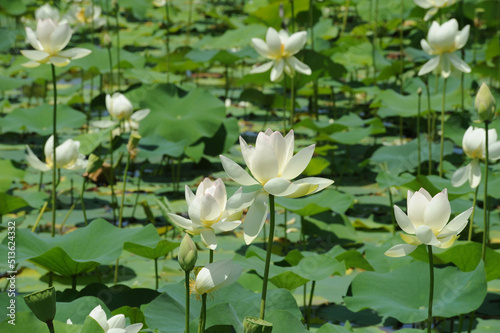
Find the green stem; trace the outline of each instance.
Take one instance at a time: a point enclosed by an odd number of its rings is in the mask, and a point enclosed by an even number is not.
[[[155,290],[158,290],[159,286],[159,282],[158,267],[158,258],[155,258],[154,260],[155,276]],[[187,286],[189,285],[188,283]]]
[[[475,319],[475,310],[471,312],[469,318],[468,333],[471,333],[473,324]]]
[[[441,114],[441,129],[440,150],[440,160],[439,177],[443,177],[443,163],[444,145],[444,141],[445,131],[444,122],[445,108],[446,88],[447,78],[444,78],[443,89],[442,107]]]
[[[394,237],[396,230],[396,223],[395,219],[393,198],[390,186],[388,188],[388,192],[389,198],[391,215],[392,227],[392,234]]]
[[[209,263],[213,263],[214,259],[214,250],[210,249],[209,252]]]
[[[293,34],[295,30],[295,17],[294,4],[294,0],[288,0],[290,1],[291,11],[290,29],[290,33]]]
[[[471,241],[473,231],[474,217],[475,212],[476,208],[476,204],[479,186],[477,186],[474,193],[473,204],[473,209],[470,217],[468,239],[468,241]]]
[[[198,331],[199,333],[203,333],[205,332],[206,320],[206,309],[207,293],[204,293],[202,296],[202,305],[201,309],[199,326]]]
[[[263,281],[263,285],[261,299],[260,315],[259,319],[265,319],[265,307],[266,301],[269,272],[271,257],[272,248],[274,235],[275,223],[275,215],[274,196],[271,194],[269,194],[270,221],[270,226],[266,256],[265,267]]]
[[[76,291],[77,283],[77,277],[78,276],[74,275],[71,277],[72,281],[72,290],[75,291]]]
[[[316,120],[318,120],[319,115],[318,98],[318,79],[316,78],[313,82],[313,101],[312,106],[313,108],[311,113],[313,114]],[[309,22],[310,30],[311,46],[311,50],[314,51],[314,25],[313,16],[314,0],[310,0],[309,3]]]
[[[343,21],[341,29],[340,36],[341,37],[343,36],[346,28],[348,15],[350,3],[350,0],[346,0],[345,7],[344,15],[343,17]]]
[[[117,1],[116,3],[115,15],[116,29],[116,37],[117,43],[116,47],[117,51],[117,75],[118,73],[117,80],[117,87],[119,91],[120,89],[121,84],[120,69],[120,37],[119,28],[120,30],[118,16],[119,18],[119,6]]]
[[[109,183],[111,191],[111,201],[113,217],[113,223],[116,223],[116,216],[115,207],[116,209],[115,201],[114,180],[114,170],[113,149],[113,135],[111,130],[110,132],[110,152],[109,150],[110,158],[110,174]]]
[[[293,129],[294,125],[294,118],[295,100],[295,93],[294,80],[293,76],[290,80],[291,82],[291,86],[290,91],[291,95],[290,116],[290,129]]]
[[[53,160],[52,173],[52,183],[53,187],[52,194],[52,218],[51,237],[55,237],[56,215],[56,193],[57,181],[56,177],[57,167],[56,169],[57,164],[56,149],[58,141],[56,128],[57,124],[57,87],[55,67],[52,63],[51,65],[52,75],[54,100],[53,109],[53,148],[52,152],[53,156],[52,155]]]
[[[136,195],[134,204],[131,216],[134,217],[135,213],[139,198],[140,191],[140,187],[143,170],[143,168],[141,168],[140,173],[138,179],[138,181]]]
[[[190,315],[190,298],[189,279],[190,271],[185,271],[185,333],[189,333],[189,328],[190,318],[189,313]]]
[[[421,172],[421,147],[420,132],[421,102],[421,91],[420,89],[418,95],[417,124],[417,145],[418,155],[418,159],[417,176],[420,176]]]
[[[312,304],[314,292],[316,282],[317,281],[313,280],[310,294],[308,307],[307,310],[307,328],[309,331],[310,327],[310,324],[312,308]]]
[[[432,144],[434,139],[432,121],[433,115],[433,111],[431,110],[430,91],[429,85],[428,82],[428,78],[426,82],[425,81],[426,89],[427,101],[428,113],[427,117],[428,133],[428,174],[431,175],[432,173]]]
[[[42,170],[40,173],[40,177],[38,187],[38,192],[42,191],[41,190],[41,189],[43,182],[43,176],[44,172]]]
[[[165,4],[166,16],[165,22],[166,32],[166,59],[167,65],[166,72],[167,76],[166,78],[168,84],[170,81],[170,34],[169,27],[170,29],[169,6],[169,0],[167,0]]]
[[[130,154],[128,154],[126,166],[124,172],[123,185],[122,192],[120,209],[119,214],[119,228],[122,228],[123,214],[124,205],[126,189],[127,178],[128,176],[128,171],[130,163],[131,157],[130,159]]]
[[[119,258],[117,258],[115,263],[114,280],[114,285],[116,285],[118,281],[119,262]]]
[[[188,0],[188,6],[189,4],[188,11],[188,19],[186,33],[186,38],[185,40],[186,46],[189,46],[190,42],[190,35],[192,16],[192,0]]]
[[[484,192],[484,202],[483,206],[484,218],[484,230],[483,237],[482,252],[482,256],[483,262],[485,259],[486,247],[488,243],[489,239],[488,235],[489,231],[488,214],[488,186],[489,152],[489,134],[488,136],[489,121],[485,121],[485,162],[485,169]]]
[[[466,316],[463,314],[461,314],[459,318],[458,329],[457,328],[457,333],[461,333],[462,332],[464,317]]]
[[[110,94],[113,90],[114,85],[113,78],[113,63],[111,49],[111,44],[108,44],[107,47],[108,53],[108,57],[110,69],[109,82],[110,86],[109,90]],[[100,117],[99,118],[100,120]]]
[[[284,126],[283,130],[283,134],[286,134],[287,128],[286,106],[286,85],[287,77],[288,76],[284,75],[283,82],[283,126]]]
[[[85,176],[83,179],[81,192],[80,195],[81,204],[84,221],[86,226],[88,225],[88,221],[85,207],[84,200],[84,194],[86,183],[87,178]]]
[[[404,70],[404,57],[403,38],[403,34],[404,14],[404,0],[401,0],[401,1],[400,5],[401,9],[400,15],[401,23],[399,26],[399,33],[400,61],[400,81],[401,85],[400,88],[400,93],[403,94],[404,92],[404,80],[403,76]]]
[[[433,262],[432,245],[427,245],[427,246],[429,257],[430,278],[429,297],[428,315],[427,324],[427,333],[431,333],[432,329],[432,308],[433,304],[434,282],[434,271]]]

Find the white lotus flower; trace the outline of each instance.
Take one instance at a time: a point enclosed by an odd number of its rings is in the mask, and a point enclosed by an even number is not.
[[[456,170],[453,175],[451,181],[452,185],[456,187],[463,185],[468,180],[471,188],[475,188],[480,184],[481,178],[481,170],[478,162],[485,159],[486,147],[485,148],[486,131],[482,128],[473,128],[471,125],[465,132],[462,143],[464,153],[473,160],[467,165]],[[500,159],[500,141],[497,141],[497,133],[495,129],[491,129],[488,131],[489,159],[493,161]]]
[[[448,223],[451,211],[451,207],[447,197],[447,188],[433,197],[424,189],[422,188],[414,193],[408,190],[407,203],[407,215],[398,207],[394,205],[394,210],[397,223],[405,233],[400,233],[401,238],[408,244],[401,244],[394,246],[385,252],[385,255],[392,257],[399,257],[407,255],[414,251],[418,245],[424,244],[435,246],[439,248],[447,248],[451,246],[458,237],[460,233],[466,226],[470,215],[472,211],[472,207],[454,218],[453,220]]]
[[[56,147],[56,168],[62,168],[70,170],[75,170],[86,169],[88,162],[85,158],[85,155],[79,153],[80,142],[68,138],[65,142]],[[43,163],[32,151],[29,146],[26,146],[28,154],[26,156],[27,162],[33,167],[41,171],[48,171],[52,169],[54,165],[53,156],[53,151],[54,141],[53,136],[50,136],[44,147],[44,151],[46,163]]]
[[[242,270],[241,266],[234,263],[230,260],[223,260],[208,264],[199,271],[196,277],[194,284],[191,289],[191,291],[199,295],[207,294],[229,285],[237,281],[241,274]]]
[[[98,306],[93,309],[89,315],[91,317],[102,327],[105,332],[110,333],[138,333],[141,329],[143,325],[142,323],[137,323],[126,327],[125,315],[119,314],[112,317],[108,320],[105,312],[99,304]]]
[[[418,73],[419,76],[426,74],[434,70],[440,71],[441,75],[446,79],[451,73],[451,69],[452,65],[460,71],[467,73],[471,71],[470,67],[457,55],[454,52],[464,47],[468,39],[470,27],[469,25],[465,26],[462,30],[458,31],[458,22],[454,18],[441,25],[434,20],[429,30],[427,40],[421,39],[421,45],[423,50],[430,55],[436,55],[425,63]]]
[[[303,48],[307,41],[307,32],[305,31],[295,33],[289,36],[287,32],[281,29],[279,33],[273,28],[269,27],[266,36],[266,41],[258,38],[252,38],[251,42],[258,53],[264,57],[272,60],[272,61],[253,68],[250,73],[262,73],[267,71],[272,68],[271,73],[271,81],[279,81],[283,76],[283,71],[291,77],[294,77],[296,71],[307,75],[311,75],[311,71],[310,67],[299,60],[294,55]]]
[[[255,147],[248,145],[240,135],[240,145],[242,154],[246,164],[253,176],[251,176],[239,165],[225,156],[220,155],[223,168],[230,178],[239,184],[247,186],[254,185],[261,185],[263,189],[250,193],[241,193],[240,202],[246,202],[250,207],[243,224],[245,241],[248,245],[257,237],[266,219],[268,211],[268,194],[285,197],[294,198],[318,192],[332,184],[332,180],[316,177],[309,177],[293,182],[289,181],[299,176],[304,171],[312,157],[315,145],[311,145],[303,149],[294,155],[294,133],[292,129],[284,138],[279,131],[274,132],[270,129],[258,134]]]
[[[77,5],[73,5],[70,9],[66,17],[67,17],[70,23],[76,24],[80,26],[88,26],[93,25],[96,29],[103,26],[105,23],[105,19],[101,17],[102,10],[100,6],[95,5],[91,6],[92,5],[81,6]]]
[[[37,21],[46,19],[50,19],[54,21],[54,22],[58,22],[60,17],[59,10],[56,8],[52,7],[49,3],[45,3],[45,4],[37,9],[36,9],[35,13],[35,17]]]
[[[58,23],[50,19],[39,20],[37,26],[36,33],[29,27],[25,28],[28,41],[35,50],[20,50],[23,55],[32,60],[22,65],[26,67],[36,67],[41,64],[50,63],[56,66],[60,67],[68,65],[71,59],[76,59],[81,58],[91,53],[90,50],[82,48],[73,48],[63,51],[71,39],[72,33],[71,29],[67,23]]]
[[[118,121],[110,120],[101,120],[92,122],[92,125],[96,127],[105,129],[120,124],[120,126],[113,131],[113,136],[117,136],[122,133],[131,132],[137,132],[139,128],[139,122],[143,119],[150,113],[150,109],[144,109],[133,112],[133,106],[126,96],[117,92],[112,95],[106,94],[106,107],[111,117]]]
[[[175,214],[168,213],[174,223],[187,232],[194,235],[200,234],[203,242],[207,247],[213,250],[217,247],[217,240],[214,232],[220,232],[231,231],[241,224],[240,218],[242,214],[242,208],[238,200],[240,197],[241,187],[228,201],[225,186],[221,179],[212,181],[206,177],[199,185],[194,195],[186,184],[185,189],[185,195],[188,208],[189,220],[183,217]]]
[[[426,14],[423,21],[427,21],[438,12],[439,9],[451,6],[455,4],[456,0],[414,0],[415,4],[422,8],[427,9],[429,9]]]

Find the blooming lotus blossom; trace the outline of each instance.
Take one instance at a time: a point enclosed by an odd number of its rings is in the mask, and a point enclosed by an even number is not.
[[[193,285],[191,287],[191,291],[199,295],[207,294],[229,285],[237,281],[241,274],[242,270],[241,266],[234,263],[230,260],[222,260],[207,265],[200,270],[197,275]]]
[[[451,6],[455,4],[456,0],[414,0],[415,4],[422,8],[427,9],[429,9],[425,15],[424,20],[427,21],[438,12],[439,9]]]
[[[133,106],[126,96],[117,92],[112,95],[106,94],[106,107],[111,117],[118,121],[110,120],[92,121],[92,125],[99,128],[108,128],[120,124],[120,127],[113,130],[113,137],[127,132],[137,132],[139,128],[139,122],[143,119],[150,113],[150,109],[144,109],[133,112]]]
[[[293,182],[289,181],[299,176],[304,171],[312,157],[316,145],[311,145],[303,149],[294,155],[294,133],[292,129],[284,138],[280,132],[269,129],[259,133],[254,147],[250,145],[240,136],[240,147],[245,162],[253,177],[235,162],[224,156],[220,155],[223,168],[230,178],[239,184],[247,186],[254,185],[260,185],[262,189],[249,193],[241,193],[239,200],[251,206],[247,214],[243,225],[245,242],[249,244],[257,237],[266,219],[268,212],[268,194],[285,197],[295,198],[318,192],[332,184],[332,180],[316,177],[309,177]]]
[[[105,312],[99,304],[98,306],[93,309],[89,315],[91,317],[99,324],[106,333],[138,333],[141,329],[143,325],[142,323],[138,323],[130,325],[126,327],[126,322],[124,314],[119,314],[112,317],[108,320]],[[67,324],[72,324],[71,319],[67,319]]]
[[[105,23],[105,19],[101,16],[102,10],[100,6],[95,5],[91,6],[92,5],[81,6],[77,5],[73,5],[70,9],[68,13],[67,18],[70,23],[79,25],[80,26],[87,26],[93,25],[94,28],[102,27]]]
[[[291,77],[294,77],[296,71],[307,75],[311,75],[311,71],[310,67],[299,60],[294,55],[303,48],[307,41],[307,32],[304,31],[295,33],[289,36],[287,32],[281,29],[279,33],[274,29],[270,27],[267,32],[266,37],[266,41],[258,38],[252,38],[252,43],[257,52],[264,57],[272,60],[272,61],[253,68],[250,73],[262,73],[267,71],[272,68],[271,73],[271,81],[279,81],[283,76],[283,71]]]
[[[453,186],[457,187],[462,185],[468,180],[471,188],[475,188],[480,184],[481,178],[481,170],[478,162],[485,159],[486,153],[485,141],[486,137],[486,131],[482,128],[473,128],[471,125],[465,132],[462,143],[464,153],[473,160],[467,165],[456,170],[453,175],[451,181]],[[490,129],[488,132],[488,139],[489,159],[494,161],[500,159],[500,141],[497,141],[497,133],[495,129]]]
[[[405,233],[400,233],[401,238],[408,244],[401,244],[394,246],[384,253],[391,257],[399,257],[407,255],[414,251],[418,245],[423,244],[435,246],[439,248],[447,248],[451,246],[458,237],[460,233],[466,226],[470,215],[472,211],[472,207],[454,218],[453,220],[448,223],[451,211],[451,207],[448,198],[446,189],[432,197],[425,189],[421,188],[420,190],[414,193],[408,190],[407,203],[407,215],[398,207],[394,205],[394,210],[397,223]]]
[[[90,50],[82,48],[73,48],[63,51],[71,39],[72,33],[71,29],[67,23],[58,23],[49,18],[44,20],[39,20],[37,26],[36,33],[29,27],[25,28],[28,41],[35,50],[21,50],[21,53],[32,61],[22,64],[26,67],[36,67],[41,64],[50,63],[56,66],[60,67],[68,65],[71,59],[76,59],[81,58],[91,53]]]
[[[200,234],[203,242],[207,247],[213,250],[217,247],[217,240],[214,232],[220,232],[231,231],[241,224],[240,220],[242,208],[238,200],[241,193],[241,188],[228,201],[225,186],[221,179],[212,181],[206,177],[199,185],[196,192],[196,195],[192,193],[188,186],[185,187],[185,195],[188,208],[189,220],[183,217],[175,214],[168,213],[174,223],[191,234],[195,235]]]
[[[65,142],[56,147],[56,168],[62,168],[70,170],[78,170],[87,168],[88,161],[85,159],[85,155],[79,153],[80,142],[68,138]],[[29,146],[26,146],[28,154],[26,156],[28,163],[33,167],[41,171],[49,171],[54,167],[53,152],[54,141],[53,136],[50,136],[45,145],[44,148],[45,159],[46,163],[43,163],[32,151]]]
[[[444,78],[450,77],[452,65],[461,72],[469,73],[472,69],[457,55],[454,52],[464,47],[468,39],[470,27],[469,25],[465,26],[462,30],[458,31],[458,23],[456,19],[452,19],[440,25],[436,20],[432,24],[429,30],[427,40],[423,39],[421,41],[422,48],[428,55],[436,55],[425,63],[418,73],[418,75],[423,75],[435,70],[439,71]]]

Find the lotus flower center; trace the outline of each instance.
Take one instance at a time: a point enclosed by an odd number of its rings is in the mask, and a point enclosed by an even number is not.
[[[283,56],[285,49],[285,47],[283,43],[281,43],[281,53]]]

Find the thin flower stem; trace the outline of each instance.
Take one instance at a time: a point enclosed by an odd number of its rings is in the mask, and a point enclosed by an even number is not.
[[[283,82],[283,127],[283,133],[285,134],[287,130],[287,126],[286,107],[286,83],[287,79],[286,75],[284,75]]]
[[[466,316],[463,314],[461,314],[459,318],[458,329],[457,328],[457,333],[461,333],[462,332],[464,317]]]
[[[110,158],[110,170],[109,175],[110,173],[109,183],[111,191],[111,202],[113,217],[113,223],[116,223],[115,201],[114,182],[114,174],[113,147],[113,135],[111,130],[110,133],[110,152],[109,150]]]
[[[128,171],[130,163],[131,157],[130,159],[130,154],[128,154],[126,166],[124,172],[123,185],[122,192],[120,209],[119,214],[119,228],[122,228],[123,214],[124,205],[126,188],[127,179],[128,175]]]
[[[214,250],[210,249],[209,252],[209,263],[213,263],[214,259]]]
[[[418,110],[417,119],[417,143],[418,157],[417,176],[421,176],[421,147],[420,132],[420,128],[421,108],[421,92],[419,89],[418,98],[418,107],[417,112]]]
[[[120,30],[118,17],[119,19],[119,5],[117,1],[116,4],[115,14],[116,30],[116,39],[117,43],[116,47],[117,51],[117,85],[119,91],[120,89],[121,84],[120,69],[120,35],[119,30]]]
[[[485,259],[486,247],[488,243],[489,239],[488,235],[489,231],[488,210],[488,180],[489,158],[489,137],[488,133],[489,121],[485,121],[485,169],[484,192],[484,202],[483,206],[484,218],[484,230],[483,237],[482,252],[482,256],[483,262]]]
[[[202,296],[202,304],[200,316],[200,321],[198,331],[199,333],[203,333],[205,332],[206,320],[206,309],[207,293],[204,293]]]
[[[316,282],[317,281],[313,280],[310,294],[308,307],[307,310],[307,327],[308,331],[310,328],[310,324],[312,308],[312,304],[314,293],[315,286]]]
[[[349,8],[350,4],[350,0],[346,0],[344,13],[342,25],[340,35],[341,38],[343,36],[346,28],[348,16]]]
[[[266,256],[265,267],[263,281],[263,285],[261,298],[260,319],[264,319],[265,315],[265,308],[267,292],[267,288],[269,272],[271,256],[274,235],[275,223],[275,215],[274,196],[271,194],[269,194],[270,219],[270,226]]]
[[[446,88],[447,78],[444,78],[443,89],[442,107],[441,114],[441,130],[440,151],[440,160],[439,177],[443,177],[443,164],[444,144],[444,137],[445,133],[444,122],[445,108]]]
[[[391,190],[391,189],[390,185],[387,190],[388,190],[389,199],[390,205],[391,216],[392,226],[392,234],[394,237],[396,230],[396,222],[395,218],[393,198]]]
[[[434,273],[433,260],[432,245],[427,245],[427,246],[429,257],[430,278],[429,295],[428,317],[427,324],[427,333],[431,333],[432,329],[432,308],[433,304],[434,282]]]
[[[192,0],[188,0],[188,6],[189,4],[188,11],[188,20],[187,24],[186,33],[185,45],[188,46],[190,45],[190,35],[192,16],[192,8],[193,2]]]
[[[53,109],[53,154],[52,158],[53,162],[52,171],[52,182],[53,186],[52,195],[52,220],[51,237],[55,237],[56,215],[56,189],[58,181],[56,175],[57,170],[56,169],[57,163],[56,152],[57,142],[58,144],[56,127],[57,125],[57,87],[55,67],[52,63],[51,65],[52,75],[54,100]]]
[[[468,237],[468,241],[471,241],[473,231],[474,217],[476,206],[477,197],[478,193],[479,186],[477,186],[474,193],[473,204],[473,209],[470,218],[469,222],[470,221]]]
[[[46,323],[50,333],[55,333],[54,324],[53,326],[53,321],[50,321]]]
[[[85,225],[86,226],[88,225],[88,221],[85,207],[84,200],[84,194],[86,185],[86,181],[87,179],[85,176],[83,179],[81,192],[80,195],[81,204]]]
[[[425,82],[426,88],[427,101],[428,111],[427,119],[428,131],[428,163],[428,174],[431,175],[432,173],[432,143],[434,139],[432,122],[433,114],[432,110],[431,109],[430,94],[430,90],[429,86],[428,81]]]
[[[155,290],[158,290],[159,286],[159,282],[158,267],[158,258],[155,258],[154,260],[155,276]]]
[[[290,91],[291,96],[290,101],[290,120],[289,126],[290,124],[290,129],[293,129],[294,125],[294,118],[295,100],[295,94],[294,79],[293,76],[290,80],[290,86],[291,84]]]
[[[168,84],[170,81],[170,30],[169,32],[170,25],[169,4],[169,0],[167,0],[165,4],[166,16],[165,22],[166,36],[166,62],[167,66],[166,71],[166,78]]]
[[[189,283],[189,279],[190,271],[185,271],[185,333],[189,333],[189,329],[190,315],[189,317],[190,311],[190,296]]]

